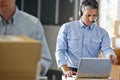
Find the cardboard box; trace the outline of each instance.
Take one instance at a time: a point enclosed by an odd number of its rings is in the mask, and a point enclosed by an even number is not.
[[[115,80],[120,80],[120,65],[113,65],[112,68],[110,76],[111,77]]]
[[[41,45],[40,41],[34,40],[25,36],[0,36],[0,80],[35,80],[36,73],[37,63],[40,59],[41,47]]]
[[[118,20],[119,21],[115,21],[114,26],[114,33],[115,35],[120,37],[120,21]]]
[[[112,37],[112,46],[115,50],[115,48],[120,49],[120,37]]]

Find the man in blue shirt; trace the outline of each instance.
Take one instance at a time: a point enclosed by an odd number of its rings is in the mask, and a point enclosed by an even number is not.
[[[39,20],[40,19],[38,19],[35,17],[22,11],[18,10],[18,9],[15,4],[16,0],[0,0],[0,35],[24,35],[32,38],[38,40],[40,40],[42,44],[42,51],[40,63],[40,71],[41,75],[45,75],[49,68],[51,64],[51,57],[48,47],[45,37],[43,28]]]
[[[71,74],[76,74],[77,68],[78,68],[79,60],[82,57],[98,57],[99,55],[99,53],[101,50],[105,58],[110,58],[113,64],[116,64],[118,61],[114,52],[110,46],[110,41],[108,33],[95,22],[96,19],[98,15],[98,4],[96,0],[83,0],[81,6],[81,19],[77,21],[73,21],[63,24],[58,34],[56,46],[56,52],[55,54],[57,62],[58,68],[60,68],[63,72],[66,77],[70,77],[73,75]]]

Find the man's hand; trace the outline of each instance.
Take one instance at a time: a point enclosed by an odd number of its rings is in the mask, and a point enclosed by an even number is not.
[[[67,65],[63,65],[61,68],[64,74],[65,79],[68,77],[72,77],[72,75],[76,75],[76,72],[70,70],[68,66]]]
[[[40,65],[40,73],[43,73],[44,72],[44,68],[43,65]]]
[[[72,75],[76,75],[76,72],[69,70],[67,71],[65,71],[64,74],[65,78],[70,77],[72,77]]]
[[[117,64],[118,63],[118,59],[113,55],[110,55],[109,57],[111,60],[113,64]]]

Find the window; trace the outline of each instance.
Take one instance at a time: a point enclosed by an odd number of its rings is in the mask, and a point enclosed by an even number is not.
[[[117,6],[118,0],[100,0],[100,8],[99,21],[100,26],[102,27],[108,31],[109,35],[113,35],[114,33],[114,22],[117,18],[117,12],[118,8],[117,10],[118,7]]]

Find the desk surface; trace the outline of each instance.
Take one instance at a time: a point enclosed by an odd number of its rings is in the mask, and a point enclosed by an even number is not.
[[[120,65],[113,65],[112,68],[110,76],[114,78],[114,80],[120,80]]]
[[[109,79],[76,79],[77,80],[120,80],[120,65],[113,65],[112,68],[110,75],[111,78]],[[63,76],[62,80],[76,80],[74,79],[76,78],[70,78],[64,79],[64,78]]]

